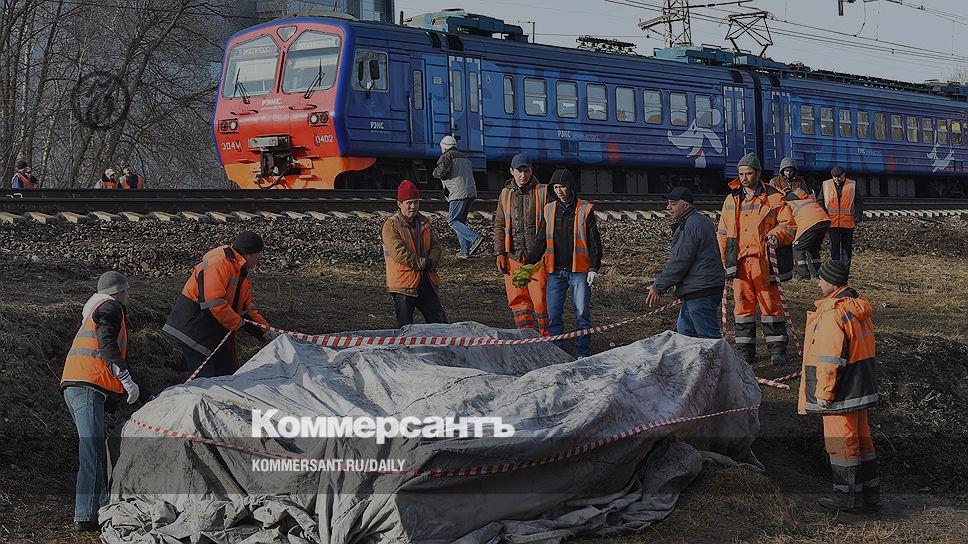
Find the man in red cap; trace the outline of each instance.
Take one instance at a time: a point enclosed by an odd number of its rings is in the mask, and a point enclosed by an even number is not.
[[[384,222],[382,229],[382,242],[386,267],[386,286],[393,298],[398,328],[413,323],[414,309],[419,309],[427,323],[446,323],[447,319],[438,296],[440,281],[437,269],[441,259],[441,249],[433,233],[430,219],[419,213],[419,190],[410,180],[405,180],[399,185],[397,199],[398,212]]]

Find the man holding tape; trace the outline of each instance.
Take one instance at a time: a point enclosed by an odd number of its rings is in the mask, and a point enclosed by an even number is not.
[[[718,239],[727,278],[731,280],[734,294],[735,341],[737,349],[751,366],[755,362],[756,310],[759,306],[766,343],[770,353],[772,364],[779,365],[784,362],[788,340],[787,330],[781,302],[780,287],[775,280],[769,260],[769,246],[788,246],[794,240],[796,224],[782,193],[760,179],[761,163],[754,154],[747,154],[738,163],[738,178],[730,183],[731,192],[725,200],[719,220]],[[792,253],[788,261],[779,263],[778,277],[781,281],[792,276]]]
[[[128,404],[136,403],[140,393],[139,387],[132,379],[127,362],[127,333],[125,315],[129,287],[126,278],[115,270],[101,274],[97,284],[97,293],[88,300],[82,311],[82,324],[74,339],[67,356],[60,384],[78,434],[79,465],[77,474],[75,504],[75,529],[79,532],[94,532],[98,531],[97,510],[107,503],[107,460],[105,412],[113,412],[117,405],[117,400],[125,395]]]
[[[672,243],[669,260],[661,273],[650,288],[646,300],[650,307],[657,303],[661,295],[674,286],[676,295],[682,302],[677,324],[677,333],[700,338],[719,339],[722,335],[719,314],[720,301],[723,294],[725,279],[720,251],[717,243],[715,226],[712,221],[695,208],[691,191],[685,187],[675,187],[666,197],[668,201],[667,210],[673,223]]]
[[[878,510],[880,499],[877,461],[868,421],[868,409],[879,401],[873,372],[876,362],[872,308],[867,299],[848,286],[848,264],[833,259],[820,266],[818,284],[824,297],[815,302],[816,311],[808,312],[798,407],[799,414],[822,414],[826,450],[830,458],[833,479],[834,495],[818,500],[821,506],[833,510]]]
[[[272,335],[256,325],[247,323],[246,319],[268,326],[268,324],[255,307],[252,298],[250,273],[262,257],[264,246],[262,238],[254,232],[244,231],[236,236],[230,245],[220,246],[206,253],[199,264],[195,266],[161,331],[182,349],[186,371],[193,372],[209,359],[197,377],[213,377],[233,374],[240,366],[235,346],[235,332],[241,328],[260,341],[267,341]],[[231,338],[220,347],[221,340],[231,332]]]

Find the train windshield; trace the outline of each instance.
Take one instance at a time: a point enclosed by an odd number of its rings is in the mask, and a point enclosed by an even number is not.
[[[288,50],[285,65],[282,84],[282,91],[288,93],[305,92],[328,89],[332,87],[336,78],[341,41],[340,37],[336,35],[312,31],[306,31],[300,35]]]
[[[230,51],[221,95],[226,98],[232,98],[263,95],[273,92],[275,88],[275,77],[279,48],[269,36],[262,36],[255,39],[236,44]]]

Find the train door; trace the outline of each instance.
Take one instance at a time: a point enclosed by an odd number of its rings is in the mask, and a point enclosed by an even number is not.
[[[425,80],[425,68],[423,59],[411,59],[410,68],[410,87],[407,94],[409,105],[408,119],[411,138],[411,146],[419,150],[423,150],[428,146],[428,142],[432,147],[428,133],[428,100],[426,90],[427,86]]]
[[[426,109],[425,113],[428,125],[427,130],[430,144],[435,147],[444,136],[451,135],[450,93],[449,72],[447,64],[443,57],[428,57],[424,63],[425,71],[424,75],[426,99]]]
[[[479,59],[451,56],[449,62],[451,129],[461,149],[473,153],[483,151],[483,134],[481,88],[481,64]]]
[[[774,160],[777,165],[784,157],[792,157],[792,126],[791,107],[790,103],[791,99],[790,93],[784,92],[773,92],[771,103],[773,136],[774,140]]]
[[[728,165],[734,165],[741,159],[746,152],[747,147],[746,134],[746,127],[747,123],[744,91],[743,87],[724,86],[724,102],[726,161]]]

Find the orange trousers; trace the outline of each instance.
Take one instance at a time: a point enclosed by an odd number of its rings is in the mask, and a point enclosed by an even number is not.
[[[825,448],[830,458],[835,492],[846,493],[854,507],[861,493],[868,495],[879,492],[879,484],[877,461],[868,420],[868,409],[863,409],[842,414],[822,415],[825,444]]]
[[[508,306],[512,312],[516,328],[531,328],[536,330],[543,336],[548,336],[548,326],[549,320],[545,295],[547,280],[547,274],[544,268],[540,263],[535,269],[532,280],[527,287],[519,288],[513,285],[512,278],[513,273],[525,263],[508,258],[509,274],[504,274],[504,280],[508,302]]]
[[[786,351],[787,341],[787,331],[778,286],[769,283],[770,271],[762,269],[762,261],[756,256],[742,258],[738,264],[736,276],[733,281],[735,332],[735,341],[738,349],[746,356],[752,357],[755,350],[756,326],[756,311],[759,306],[765,340],[771,354],[783,355]]]

